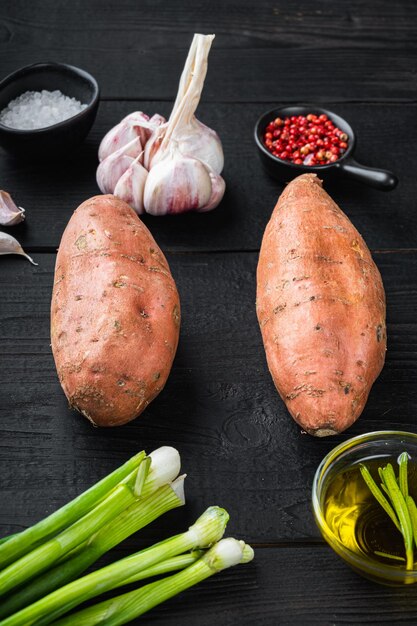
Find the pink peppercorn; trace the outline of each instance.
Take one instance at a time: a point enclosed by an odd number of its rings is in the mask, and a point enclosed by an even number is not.
[[[301,115],[284,118],[277,117],[266,126],[263,136],[264,145],[273,155],[283,160],[297,164],[316,165],[324,165],[337,161],[345,152],[349,144],[349,137],[330,120],[326,114],[317,115],[309,114],[305,116]]]

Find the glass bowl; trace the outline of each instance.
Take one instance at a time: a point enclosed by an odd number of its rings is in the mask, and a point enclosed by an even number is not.
[[[417,583],[417,569],[407,570],[402,562],[385,563],[376,558],[372,558],[362,550],[356,533],[342,532],[340,526],[337,535],[329,524],[330,516],[326,521],[325,514],[325,503],[326,495],[335,478],[359,463],[369,464],[371,460],[377,460],[377,464],[383,466],[390,461],[396,469],[396,461],[401,453],[406,451],[413,460],[417,462],[417,435],[413,433],[397,431],[378,431],[354,437],[342,443],[329,452],[319,465],[314,478],[312,493],[312,504],[315,519],[323,537],[333,550],[349,565],[357,572],[367,578],[379,583],[392,586]],[[356,524],[356,507],[346,507],[346,516],[351,516],[352,522],[355,529],[360,526]],[[417,486],[410,482],[410,490],[416,494]],[[398,532],[387,516],[388,524],[392,524],[393,534]],[[352,545],[352,537],[354,538],[355,552],[348,544]],[[360,490],[363,494],[362,488],[357,492],[353,491],[353,499]],[[415,561],[417,561],[417,552],[415,548]]]

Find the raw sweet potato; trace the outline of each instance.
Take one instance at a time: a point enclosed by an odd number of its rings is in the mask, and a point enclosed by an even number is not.
[[[110,426],[123,424],[138,416],[163,388],[169,374],[178,343],[180,320],[180,307],[178,293],[166,259],[148,230],[135,213],[126,203],[111,195],[92,197],[79,206],[70,220],[63,235],[57,256],[51,308],[51,344],[60,381],[71,406],[77,409],[95,425]]]
[[[315,174],[305,174],[290,182],[280,197],[264,233],[257,272],[257,313],[269,368],[278,391],[296,422],[308,433],[318,436],[332,435],[347,429],[361,414],[372,385],[383,367],[386,349],[385,296],[380,274],[363,239],[347,217],[323,189]]]

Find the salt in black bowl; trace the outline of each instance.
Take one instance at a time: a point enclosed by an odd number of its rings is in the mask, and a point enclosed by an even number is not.
[[[74,66],[58,63],[37,63],[20,69],[4,78],[0,83],[0,110],[6,108],[8,103],[27,91],[58,90],[67,96],[75,98],[87,107],[79,113],[63,121],[44,128],[29,130],[15,129],[0,123],[0,145],[11,154],[19,158],[42,160],[49,160],[61,155],[69,155],[83,141],[94,123],[99,103],[99,88],[96,80],[87,72]]]

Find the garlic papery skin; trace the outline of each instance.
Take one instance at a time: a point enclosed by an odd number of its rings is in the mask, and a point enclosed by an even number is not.
[[[15,225],[21,222],[25,219],[25,211],[22,207],[17,207],[10,195],[10,194],[0,189],[0,226],[10,226]]]
[[[135,137],[133,140],[115,152],[111,154],[99,164],[96,174],[96,180],[101,192],[104,194],[108,193],[113,194],[118,181],[130,166],[136,158],[142,158],[142,152],[139,151],[141,144],[139,137]]]
[[[182,153],[199,159],[207,163],[218,175],[222,172],[224,165],[224,157],[222,145],[218,133],[198,120],[193,116],[188,126],[186,132],[182,131],[181,137],[179,142],[179,146]]]
[[[124,173],[119,179],[114,190],[114,195],[128,203],[139,215],[144,213],[144,204],[143,200],[144,196],[144,189],[148,174],[147,170],[139,163],[139,157],[135,159]]]
[[[168,125],[167,122],[156,129],[152,134],[145,146],[144,153],[143,163],[146,169],[150,170],[152,166],[156,164],[164,155],[164,153],[159,151],[162,141],[164,138]]]
[[[30,256],[25,253],[23,249],[15,238],[8,234],[0,231],[0,255],[17,254],[26,257],[33,265],[37,265]]]
[[[149,138],[153,131],[158,127],[166,123],[166,119],[161,115],[157,113],[151,117],[149,121],[149,125],[152,127],[149,132],[148,137]]]
[[[147,141],[155,129],[166,121],[165,118],[156,113],[152,118],[140,111],[128,115],[118,124],[109,131],[104,137],[100,144],[99,151],[99,161],[103,160],[116,151],[132,141],[134,138],[139,137],[140,141],[140,146],[139,153],[143,150]],[[138,155],[129,154],[135,158]]]
[[[175,148],[150,170],[146,181],[144,193],[144,207],[146,212],[155,215],[178,214],[193,210],[201,211],[211,202],[213,191],[213,187],[209,169],[201,160],[181,155]]]
[[[182,127],[180,132],[172,134],[176,141],[182,154],[196,158],[205,162],[218,174],[222,172],[224,165],[224,157],[222,145],[218,134],[193,116],[187,126]],[[158,150],[162,141],[161,138],[158,145],[157,133],[155,133],[155,140],[152,136],[146,146],[144,163],[151,168],[164,156],[163,150]]]

